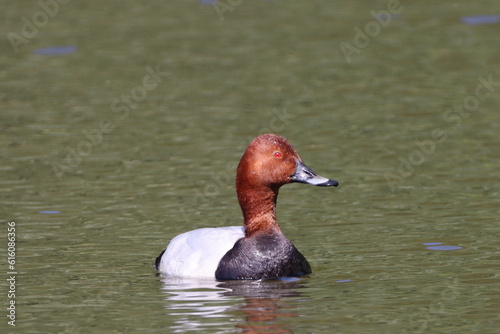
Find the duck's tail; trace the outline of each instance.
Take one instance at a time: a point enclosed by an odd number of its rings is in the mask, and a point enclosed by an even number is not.
[[[159,268],[163,254],[165,253],[166,249],[165,250],[164,249],[156,259],[155,262],[155,266],[158,271],[159,269]]]

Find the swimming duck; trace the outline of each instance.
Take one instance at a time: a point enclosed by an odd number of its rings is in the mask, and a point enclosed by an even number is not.
[[[171,240],[168,246],[156,259],[156,267],[158,271],[169,276],[188,278],[214,278],[218,280],[269,279],[284,277],[294,277],[311,274],[311,268],[307,260],[285,236],[276,220],[276,205],[279,188],[284,184],[296,182],[326,187],[337,186],[338,182],[318,175],[305,165],[291,144],[283,137],[273,134],[263,134],[254,139],[246,149],[237,168],[236,183],[237,197],[244,217],[243,226],[236,226],[198,229],[180,234]]]

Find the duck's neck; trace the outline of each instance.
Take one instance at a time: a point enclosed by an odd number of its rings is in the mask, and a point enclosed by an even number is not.
[[[243,189],[238,189],[238,200],[244,216],[245,236],[249,237],[258,232],[281,232],[280,228],[276,220],[276,204],[279,188],[273,189],[263,186],[262,187],[258,187]]]

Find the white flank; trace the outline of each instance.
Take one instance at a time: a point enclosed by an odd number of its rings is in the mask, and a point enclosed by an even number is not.
[[[163,273],[173,277],[196,278],[215,278],[215,272],[221,259],[234,245],[237,240],[244,237],[244,228],[240,226],[229,226],[231,227],[209,228],[198,229],[181,234],[172,239],[162,257],[158,270]]]

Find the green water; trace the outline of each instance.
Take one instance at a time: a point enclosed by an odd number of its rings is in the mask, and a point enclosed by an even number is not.
[[[500,333],[500,150],[500,62],[499,25],[466,25],[459,18],[469,15],[500,14],[499,1],[425,1],[317,2],[281,1],[222,1],[227,6],[216,8],[193,1],[71,1],[57,5],[47,0],[48,15],[38,2],[3,2],[0,35],[0,204],[2,275],[2,332],[27,333]],[[239,225],[242,219],[233,189],[234,169],[250,139],[264,132],[277,132],[290,140],[306,163],[319,174],[341,182],[336,190],[296,184],[281,188],[277,217],[284,232],[311,263],[314,274],[298,281],[228,283],[177,281],[156,276],[153,261],[174,235],[200,227]],[[15,298],[9,296],[8,223],[15,222]],[[36,54],[55,46],[76,46],[59,55]],[[12,300],[16,302],[15,327],[8,325],[7,308]],[[431,250],[429,243],[460,248],[452,250]]]

